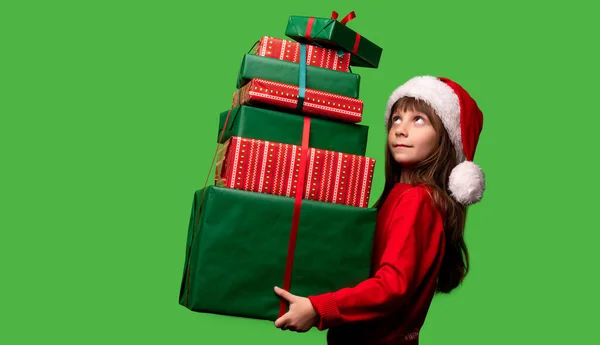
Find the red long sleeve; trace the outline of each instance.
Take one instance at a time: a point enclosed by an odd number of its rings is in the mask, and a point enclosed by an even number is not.
[[[427,190],[422,187],[407,188],[403,193],[390,194],[384,206],[380,211],[375,242],[375,258],[379,255],[377,269],[373,276],[355,286],[342,289],[335,292],[309,297],[315,309],[320,315],[319,329],[325,329],[348,322],[363,321],[386,316],[402,307],[406,301],[414,296],[423,281],[436,265],[443,246],[443,222],[440,214],[435,207]]]

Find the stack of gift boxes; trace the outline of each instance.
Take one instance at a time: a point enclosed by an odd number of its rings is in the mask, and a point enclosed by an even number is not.
[[[279,286],[301,296],[318,294],[357,284],[369,276],[373,235],[375,230],[376,210],[368,208],[375,161],[365,155],[369,127],[362,125],[363,104],[359,97],[360,75],[353,73],[349,66],[378,68],[382,49],[347,26],[354,13],[339,21],[335,12],[331,18],[290,16],[284,39],[265,36],[255,45],[255,49],[243,57],[231,108],[220,114],[214,184],[195,192],[188,232],[186,257],[179,299],[180,304],[194,311],[272,320],[284,313],[287,306],[273,294],[273,286]]]

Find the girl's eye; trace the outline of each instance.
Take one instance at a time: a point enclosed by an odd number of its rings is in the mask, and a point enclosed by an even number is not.
[[[401,120],[399,116],[395,116],[392,118],[392,122],[395,124],[400,123]]]
[[[415,120],[418,124],[424,124],[425,122],[425,120],[421,117],[416,117]]]

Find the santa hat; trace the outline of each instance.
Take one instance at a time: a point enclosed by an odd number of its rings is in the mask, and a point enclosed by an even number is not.
[[[423,101],[433,108],[441,120],[448,134],[456,152],[458,164],[452,171],[449,178],[449,189],[453,198],[465,205],[473,204],[481,200],[485,186],[485,180],[483,172],[473,161],[476,147],[483,124],[483,114],[472,97],[458,84],[447,78],[427,76],[419,76],[411,79],[393,91],[388,101],[385,116],[386,128],[390,116],[392,106],[402,97],[412,97]]]

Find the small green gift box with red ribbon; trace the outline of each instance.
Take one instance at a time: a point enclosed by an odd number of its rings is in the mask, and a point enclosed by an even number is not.
[[[350,65],[360,67],[377,68],[382,54],[382,48],[358,33],[346,25],[348,22],[356,17],[354,10],[338,22],[338,13],[333,10],[331,18],[325,18],[309,16],[290,16],[285,33],[286,36],[298,42],[303,43],[316,45],[328,48],[339,49],[346,52],[351,53]]]

